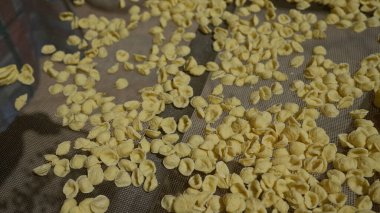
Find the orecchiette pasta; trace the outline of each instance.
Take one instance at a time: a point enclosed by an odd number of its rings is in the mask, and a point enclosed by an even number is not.
[[[92,184],[86,175],[82,175],[78,177],[76,181],[78,184],[79,190],[83,193],[89,193],[93,191],[94,189],[93,185]]]
[[[77,182],[72,179],[69,179],[65,184],[63,188],[63,193],[65,194],[66,198],[75,198],[77,195],[79,191],[79,186]]]
[[[194,170],[195,165],[193,160],[190,158],[184,158],[182,159],[181,159],[179,164],[178,169],[181,174],[185,176],[190,176]]]

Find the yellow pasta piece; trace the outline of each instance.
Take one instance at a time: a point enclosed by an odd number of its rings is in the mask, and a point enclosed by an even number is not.
[[[163,166],[164,164],[165,168],[169,169],[173,169],[179,166],[180,162],[181,159],[175,154],[171,154],[173,155],[166,156],[163,161]]]
[[[71,146],[71,141],[63,141],[65,142],[61,142],[57,147],[56,151],[56,155],[59,156],[65,155],[69,153]]]
[[[91,202],[95,199],[93,198],[86,198],[80,202],[78,206],[78,208],[79,208],[81,212],[91,212],[91,208],[90,206]]]
[[[220,105],[214,104],[210,104],[207,108],[206,106],[205,115],[205,119],[206,123],[213,123],[219,119],[222,113],[222,109]]]
[[[349,186],[350,190],[354,192],[359,195],[361,195],[365,194],[368,190],[369,185],[368,181],[364,178],[362,177],[354,176],[347,179],[347,185]]]
[[[347,199],[347,195],[346,195],[343,193],[333,193],[328,195],[328,199],[331,203],[340,207],[344,205],[346,203]]]
[[[69,213],[71,209],[72,209],[77,206],[77,202],[76,200],[72,198],[67,198],[69,199],[66,199],[61,207],[60,212],[63,213]]]
[[[170,118],[165,118],[161,121],[160,126],[165,133],[170,134],[175,132],[177,128],[177,124],[173,117],[168,117]]]
[[[200,171],[207,174],[214,170],[215,166],[213,160],[207,157],[197,157],[195,160],[194,169],[198,171]]]
[[[137,164],[136,163],[126,159],[121,159],[118,164],[119,168],[122,169],[127,170],[125,171],[131,172],[137,168]]]
[[[162,198],[161,203],[161,207],[167,211],[170,212],[174,211],[173,210],[173,205],[174,201],[176,198],[175,196],[171,195],[166,195]]]
[[[238,194],[233,194],[229,193],[223,196],[223,202],[226,207],[226,212],[230,213],[234,212],[238,213],[239,212],[243,212],[246,208],[246,204],[244,200],[244,197]]]
[[[86,175],[82,175],[78,177],[76,181],[78,185],[79,189],[82,193],[89,193],[93,191],[94,189],[94,188],[90,181]]]
[[[117,187],[126,187],[130,185],[131,185],[132,181],[131,177],[126,171],[120,170],[115,178],[114,182]]]
[[[85,4],[85,0],[73,0],[73,4],[77,6],[81,6]]]
[[[94,165],[88,168],[87,173],[88,178],[89,180],[92,185],[98,185],[103,182],[104,178],[104,175],[103,170],[100,165],[96,164],[98,165]]]
[[[129,57],[129,53],[127,51],[123,50],[118,50],[116,53],[116,60],[119,62],[123,63],[128,61]]]
[[[325,104],[321,109],[322,114],[323,114],[327,117],[337,117],[339,114],[339,110],[334,106],[336,105],[330,104]]]
[[[132,185],[136,187],[140,186],[144,183],[145,177],[139,168],[137,168],[132,172],[131,179]]]
[[[15,109],[18,111],[19,111],[26,105],[28,97],[28,94],[23,94],[25,95],[22,95],[17,98],[16,99],[14,105]]]
[[[119,63],[117,63],[115,64],[109,68],[107,69],[107,73],[112,74],[113,74],[119,71]]]
[[[33,74],[34,72],[33,68],[28,64],[24,64],[21,69],[21,73],[18,76],[18,81],[22,83],[23,84],[28,85],[32,85],[35,81]]]
[[[282,86],[279,82],[276,82],[272,84],[271,89],[271,90],[274,95],[279,95],[283,94],[284,90]]]
[[[315,192],[308,191],[305,195],[305,204],[307,208],[312,209],[316,208],[318,205],[320,201],[319,202],[319,198],[318,194],[314,193]]]
[[[269,112],[263,111],[265,112],[259,112],[255,113],[255,117],[254,115],[250,120],[250,123],[253,128],[265,128],[269,126],[269,125],[272,121],[272,116]]]
[[[58,94],[62,92],[64,87],[63,86],[62,84],[55,84],[51,86],[48,88],[49,93],[52,95],[54,95]]]
[[[103,213],[107,211],[110,203],[109,199],[105,196],[103,195],[99,195],[93,199],[90,204],[90,209],[94,212],[96,212]]]
[[[302,55],[300,56],[296,56],[290,61],[290,65],[295,68],[297,68],[301,66],[304,62],[304,56]]]
[[[189,156],[191,152],[191,148],[188,144],[184,143],[178,143],[174,146],[174,150],[176,154],[177,155],[181,158]]]
[[[190,176],[194,170],[195,165],[194,161],[190,158],[184,158],[182,159],[181,159],[179,164],[178,169],[181,174],[185,176]]]
[[[370,197],[367,195],[365,196],[358,197],[356,201],[355,200],[355,205],[358,209],[359,210],[371,210],[373,206],[373,204]]]
[[[263,86],[259,88],[259,93],[260,99],[265,100],[270,100],[272,96],[272,92],[270,88],[267,86]]]
[[[51,168],[51,163],[45,163],[47,164],[43,164],[33,169],[33,172],[38,175],[40,176],[44,176],[47,175]]]
[[[260,100],[261,99],[259,91],[253,91],[250,96],[250,102],[253,104],[257,104]]]
[[[52,54],[56,51],[56,47],[55,46],[51,44],[46,44],[48,45],[44,45],[41,49],[41,53],[47,55]]]
[[[178,108],[186,108],[189,104],[189,100],[188,98],[181,95],[174,97],[173,100],[173,105]]]
[[[195,108],[203,108],[208,106],[208,104],[206,100],[201,96],[194,96],[191,100],[191,105]]]
[[[124,78],[120,78],[116,80],[115,85],[116,89],[121,90],[127,88],[129,84],[128,80]]]
[[[80,44],[81,40],[79,36],[75,35],[70,35],[67,40],[67,44],[70,46],[78,46]]]
[[[156,176],[157,175],[152,174],[148,176],[145,179],[143,187],[144,191],[149,192],[153,191],[154,190],[158,187],[158,182]]]
[[[14,64],[3,67],[0,67],[0,86],[3,86],[12,84],[17,81],[19,74],[18,69],[17,71],[17,66]]]
[[[120,170],[117,166],[110,166],[106,168],[104,172],[104,179],[107,181],[114,181],[117,175]]]
[[[57,160],[55,163],[53,171],[56,176],[60,177],[64,177],[70,172],[69,161],[68,159],[59,159],[61,160]]]
[[[77,195],[79,191],[79,187],[77,182],[72,179],[69,179],[65,184],[63,188],[63,193],[65,194],[66,198],[75,198]]]
[[[119,161],[119,157],[116,151],[109,148],[105,148],[99,151],[101,152],[98,154],[100,159],[105,165],[110,166],[116,166]]]
[[[142,149],[137,148],[135,149],[131,152],[130,156],[129,156],[132,162],[136,163],[140,163],[146,158],[146,154],[145,153]]]
[[[122,9],[126,7],[126,3],[125,0],[119,0],[119,7]]]

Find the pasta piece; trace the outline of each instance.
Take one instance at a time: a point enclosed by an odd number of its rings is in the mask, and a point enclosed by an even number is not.
[[[144,182],[145,178],[140,169],[138,168],[137,168],[132,172],[131,179],[132,185],[136,187],[141,186]]]
[[[126,159],[121,159],[118,164],[119,168],[125,170],[129,172],[131,172],[137,168],[138,167],[136,163]]]
[[[131,161],[135,163],[141,163],[146,157],[146,156],[145,152],[141,149],[137,148],[138,149],[135,149],[131,152],[130,157]]]
[[[51,44],[46,44],[48,45],[44,45],[41,49],[41,53],[47,55],[52,54],[56,51],[56,47],[55,46]]]
[[[165,168],[169,169],[173,169],[178,167],[180,163],[180,158],[175,154],[171,154],[173,155],[166,156],[163,161],[163,166],[164,164]]]
[[[206,123],[213,123],[219,119],[222,113],[222,109],[220,105],[212,104],[211,104],[206,108],[205,113],[205,119]]]
[[[167,211],[170,212],[174,211],[173,210],[173,205],[175,198],[175,196],[171,195],[166,195],[162,198],[161,203],[161,207]]]
[[[373,206],[373,204],[370,197],[367,195],[365,196],[358,197],[356,201],[355,200],[355,205],[358,209],[359,210],[371,210]]]
[[[116,80],[115,85],[116,89],[121,90],[127,88],[129,84],[128,80],[124,78],[120,78]]]
[[[98,185],[103,182],[104,178],[104,174],[102,169],[100,165],[94,165],[90,167],[89,167],[87,171],[89,180],[92,185]]]
[[[91,212],[91,208],[90,206],[91,202],[95,199],[93,198],[86,198],[80,202],[78,206],[78,207],[80,210],[80,212]]]
[[[116,177],[120,170],[117,166],[110,166],[106,168],[104,172],[104,179],[107,181],[114,181]]]
[[[368,181],[364,178],[362,177],[354,176],[347,179],[347,184],[351,191],[352,191],[359,195],[363,195],[363,194],[367,193],[369,185]]]
[[[290,65],[295,68],[297,68],[301,66],[304,62],[304,56],[302,55],[300,56],[296,56],[290,61]]]
[[[259,93],[260,99],[265,100],[270,100],[272,96],[272,92],[270,88],[267,86],[263,86],[259,88]]]
[[[129,53],[127,51],[123,50],[118,50],[116,53],[116,60],[119,62],[124,63],[122,62],[127,62],[129,58]]]
[[[314,193],[315,192],[308,191],[305,195],[305,204],[307,208],[312,209],[316,208],[318,206],[319,202],[319,198],[318,194]]]
[[[63,188],[63,193],[65,194],[66,198],[75,198],[77,195],[79,191],[79,186],[77,182],[72,179],[69,179],[65,184]]]
[[[119,71],[119,63],[117,63],[115,64],[109,68],[107,69],[107,73],[112,74],[113,74]]]
[[[100,151],[99,156],[100,159],[105,165],[110,166],[116,166],[119,161],[119,157],[116,151],[109,148],[105,148]]]
[[[106,212],[108,209],[110,202],[108,198],[106,196],[102,195],[98,195],[98,196],[94,198],[90,204],[90,208],[93,212],[102,213]]]
[[[177,128],[177,126],[176,122],[173,117],[168,117],[170,118],[165,118],[161,121],[160,126],[165,133],[170,134],[175,132]]]
[[[94,187],[86,175],[82,175],[78,177],[76,181],[78,185],[79,189],[82,193],[91,193],[94,189]]]
[[[33,172],[38,175],[40,176],[44,176],[47,175],[51,168],[51,163],[45,163],[47,164],[43,164],[33,169]]]
[[[153,191],[154,190],[158,187],[158,182],[156,176],[157,175],[152,174],[148,176],[145,179],[143,187],[144,191],[149,192]]]
[[[28,98],[28,94],[23,94],[25,95],[22,95],[17,98],[16,99],[14,105],[15,109],[18,111],[19,111],[26,105]]]
[[[61,207],[60,212],[63,213],[69,213],[71,209],[72,209],[77,206],[77,202],[76,200],[72,198],[67,198],[69,199],[66,199]]]
[[[253,91],[250,96],[250,102],[253,104],[257,104],[260,100],[261,99],[259,91]]]
[[[57,147],[56,151],[56,155],[59,156],[65,155],[69,153],[71,146],[71,141],[63,141],[65,142],[61,142]]]
[[[69,161],[68,159],[59,159],[61,160],[57,160],[55,163],[53,171],[56,176],[60,177],[64,177],[70,172]]]
[[[195,167],[194,161],[190,158],[183,158],[182,160],[181,158],[178,169],[181,174],[185,176],[190,176],[194,170],[194,165]]]
[[[195,197],[191,195],[187,195],[185,194],[179,196],[174,199],[172,207],[174,212],[191,212],[196,201]]]
[[[126,187],[130,185],[131,185],[132,181],[131,177],[126,171],[120,170],[115,178],[114,182],[117,187]]]
[[[334,106],[336,105],[330,104],[326,104],[321,108],[321,112],[327,117],[337,117],[339,114],[339,110]]]
[[[22,83],[23,84],[28,85],[32,85],[35,81],[33,74],[34,71],[32,67],[28,64],[24,64],[21,69],[21,72],[18,76],[18,81]]]
[[[272,84],[271,89],[271,90],[274,95],[279,95],[283,94],[284,90],[282,86],[279,82],[276,82]]]
[[[235,212],[243,212],[246,208],[246,204],[243,197],[242,196],[238,194],[233,194],[229,193],[223,196],[223,202],[226,207],[226,212],[230,213]]]
[[[179,132],[184,133],[188,131],[191,127],[192,126],[192,122],[190,118],[186,115],[182,116],[179,120],[178,125],[178,130]]]

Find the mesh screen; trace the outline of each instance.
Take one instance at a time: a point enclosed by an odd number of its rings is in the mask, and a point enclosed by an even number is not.
[[[84,171],[71,172],[66,178],[59,178],[51,174],[44,177],[38,177],[32,174],[32,168],[44,163],[43,154],[53,153],[58,143],[86,136],[86,129],[80,132],[74,132],[62,127],[59,119],[54,116],[56,107],[65,101],[64,97],[48,95],[47,87],[55,82],[41,72],[40,79],[33,98],[6,131],[0,133],[0,212],[58,212],[64,198],[62,187],[68,178],[75,178]],[[80,194],[77,200],[102,194],[110,198],[111,202],[109,212],[165,212],[160,206],[160,201],[165,194],[179,194],[186,188],[188,178],[181,175],[176,169],[172,170],[165,169],[161,163],[162,159],[153,154],[147,157],[156,162],[159,186],[154,192],[147,193],[141,188],[130,187],[118,188],[111,182],[104,182],[91,193],[86,195]],[[316,45],[324,45],[328,52],[326,58],[331,58],[335,63],[344,62],[349,63],[351,72],[356,71],[360,64],[361,59],[372,53],[379,52],[380,47],[376,40],[380,29],[369,29],[360,34],[355,33],[348,30],[340,30],[333,27],[329,27],[326,40],[311,40],[304,43],[306,62],[311,58],[311,49]],[[149,76],[143,77],[135,72],[118,71],[119,73],[111,76],[104,74],[101,81],[97,86],[98,91],[103,91],[115,96],[120,103],[133,99],[138,99],[137,90],[147,86],[151,86],[156,80],[156,73],[152,72]],[[373,93],[366,93],[363,97],[355,101],[355,105],[348,109],[343,110],[335,120],[321,116],[317,124],[326,130],[330,137],[332,142],[337,143],[337,134],[351,131],[353,127],[351,118],[348,113],[353,109],[364,108],[370,111],[368,118],[375,122],[378,129],[380,122],[380,111],[371,104]],[[148,32],[149,28],[157,23],[156,18],[148,22],[140,25],[129,38],[108,48],[111,57],[117,49],[125,49],[132,53],[147,54],[151,45],[151,38]],[[295,102],[304,107],[303,103],[294,93],[289,90],[290,83],[296,79],[303,79],[302,71],[306,64],[297,69],[291,68],[287,65],[292,57],[280,57],[281,70],[289,74],[289,81],[284,83],[284,94],[280,96],[275,96],[269,101],[261,101],[255,107],[264,110],[276,103]],[[214,59],[216,55],[211,50],[211,37],[197,33],[198,38],[191,43],[192,54],[201,64]],[[198,117],[190,106],[182,111],[169,106],[163,115],[178,117],[184,114],[190,115],[193,122],[192,128],[181,138],[185,142],[192,134],[202,134],[206,123]],[[223,95],[227,98],[234,96],[238,97],[246,108],[254,106],[249,103],[249,94],[263,85],[270,85],[272,81],[260,81],[256,86],[250,87],[225,86]],[[194,77],[191,82],[195,95],[207,96],[218,82],[210,79],[206,74],[200,77]],[[124,17],[123,12],[117,13],[106,12],[87,6],[72,9],[81,17],[92,13],[110,18],[115,17]],[[131,84],[127,90],[118,91],[113,88],[113,82],[120,76],[126,76]],[[104,71],[115,63],[115,59],[110,58],[98,60],[98,70]],[[356,197],[345,187],[344,191],[348,193],[348,203],[352,205]],[[241,169],[235,161],[229,164],[231,171],[237,171]],[[321,16],[327,12],[322,8],[318,8],[313,11]],[[289,10],[288,5],[278,7],[279,12]],[[379,206],[375,206],[373,210],[380,212]],[[168,33],[174,27],[168,27]],[[196,25],[191,29],[196,32]]]

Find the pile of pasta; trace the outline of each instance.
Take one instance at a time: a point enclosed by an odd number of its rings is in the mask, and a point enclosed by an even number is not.
[[[331,141],[325,130],[317,125],[317,120],[320,116],[337,117],[340,109],[349,108],[364,92],[375,91],[379,100],[380,75],[379,70],[380,54],[374,54],[364,58],[358,71],[351,76],[347,63],[338,64],[326,58],[326,49],[322,46],[315,46],[311,61],[304,70],[305,81],[301,78],[292,83],[292,89],[305,103],[305,107],[294,103],[276,104],[265,110],[261,111],[252,106],[243,106],[242,101],[233,96],[225,98],[223,91],[225,86],[252,86],[261,81],[271,80],[275,82],[268,86],[262,86],[247,96],[252,104],[269,100],[274,95],[280,95],[284,93],[283,83],[288,81],[288,74],[282,71],[278,58],[295,54],[289,65],[295,68],[303,66],[304,60],[302,43],[309,39],[325,39],[328,25],[335,25],[340,28],[349,28],[359,33],[370,27],[380,27],[380,5],[375,1],[296,1],[296,9],[291,9],[286,13],[278,13],[274,4],[268,0],[237,1],[225,0],[146,0],[143,8],[132,3],[128,10],[128,21],[118,18],[109,19],[92,14],[87,17],[77,17],[71,12],[62,12],[58,18],[71,24],[72,29],[82,29],[85,36],[70,35],[67,40],[67,45],[78,48],[77,52],[67,53],[50,44],[42,47],[42,53],[50,58],[43,63],[43,70],[57,82],[49,87],[51,95],[63,95],[67,100],[57,108],[57,116],[62,119],[62,125],[78,132],[89,124],[91,129],[86,137],[60,143],[54,153],[43,156],[47,162],[33,170],[38,175],[47,175],[51,169],[56,176],[64,178],[73,170],[84,169],[88,173],[67,181],[63,188],[66,198],[60,212],[106,212],[111,201],[103,195],[77,202],[76,198],[79,193],[87,194],[104,181],[113,181],[116,187],[142,187],[147,193],[158,188],[155,163],[146,157],[149,152],[163,157],[163,164],[166,169],[177,169],[181,175],[189,177],[189,187],[181,195],[164,195],[161,204],[167,212],[266,212],[270,209],[274,212],[372,212],[373,204],[380,204],[380,181],[367,181],[380,171],[378,163],[380,159],[380,136],[373,123],[365,118],[368,111],[359,108],[351,112],[356,128],[352,133],[339,135],[339,143],[346,150],[339,154],[337,145]],[[113,55],[117,62],[105,71],[111,75],[121,70],[137,72],[143,76],[155,74],[158,80],[150,86],[140,90],[140,99],[118,103],[117,98],[95,89],[95,85],[101,80],[102,71],[98,70],[95,59],[109,57],[107,48],[129,37],[129,33],[151,18],[158,18],[158,24],[150,28],[153,44],[148,55],[132,54],[122,48]],[[204,34],[211,34],[213,38],[212,48],[217,53],[217,60],[200,65],[192,55],[188,45],[197,35],[189,29],[194,25]],[[186,115],[177,120],[173,117],[161,117],[168,104],[180,109],[191,105],[206,124],[203,135],[191,135],[187,141],[180,141],[180,134],[192,129],[192,119]],[[219,81],[208,97],[195,96],[190,83],[192,76],[200,76],[207,72],[212,80]],[[315,14],[303,11],[313,2],[323,4],[331,9],[326,17],[319,19]],[[119,78],[113,83],[116,89],[123,90],[129,86],[128,78]],[[346,204],[348,197],[343,191],[345,184],[357,197],[353,205]],[[228,167],[229,162],[238,162],[241,166],[240,173],[231,172]],[[169,23],[177,27],[167,36],[164,32]],[[228,5],[235,5],[235,12],[228,11]],[[85,0],[73,0],[79,6],[84,4]],[[120,7],[126,7],[125,1],[120,1]],[[220,189],[228,191],[221,196]]]

